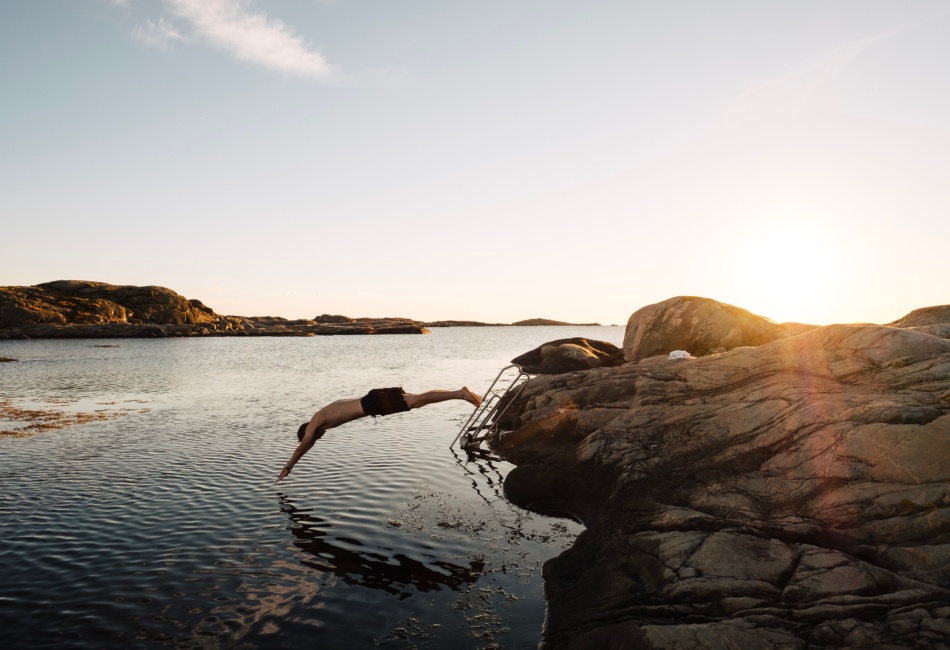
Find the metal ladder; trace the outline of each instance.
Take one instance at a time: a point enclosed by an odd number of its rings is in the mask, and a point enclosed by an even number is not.
[[[502,369],[484,395],[481,403],[463,425],[450,446],[451,449],[460,439],[462,449],[477,449],[481,443],[497,432],[501,418],[525,387],[530,377],[518,364],[512,364]],[[511,399],[505,403],[505,398],[511,393]]]

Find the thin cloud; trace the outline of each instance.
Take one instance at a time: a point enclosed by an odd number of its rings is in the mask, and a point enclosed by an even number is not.
[[[156,22],[148,20],[134,30],[133,35],[140,41],[149,46],[163,49],[167,48],[170,42],[186,40],[184,36],[172,25],[163,18],[161,18]]]
[[[269,17],[246,0],[165,0],[170,12],[192,25],[197,33],[214,45],[232,53],[236,58],[287,73],[324,81],[332,80],[338,77],[337,72],[321,53],[313,50],[282,21]]]
[[[943,18],[950,14],[950,9],[942,9],[903,26],[861,39],[841,44],[817,54],[790,70],[753,84],[736,95],[728,108],[736,113],[758,108],[765,104],[773,108],[781,106],[788,112],[797,112],[804,108],[811,98],[825,88],[831,85],[865,52],[880,42],[896,37]]]
[[[824,88],[830,86],[863,53],[876,43],[891,38],[904,30],[893,30],[856,41],[839,45],[812,57],[790,70],[754,84],[737,94],[731,102],[730,111],[741,113],[766,107],[779,113],[796,113],[803,109],[812,97]]]

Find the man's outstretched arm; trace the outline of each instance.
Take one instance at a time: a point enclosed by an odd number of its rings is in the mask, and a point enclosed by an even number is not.
[[[325,433],[325,429],[316,429],[308,426],[306,432],[289,460],[282,469],[277,479],[279,481],[286,477],[291,471],[300,458],[310,450],[318,439]]]

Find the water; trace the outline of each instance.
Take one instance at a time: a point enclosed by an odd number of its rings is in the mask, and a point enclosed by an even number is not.
[[[18,360],[0,364],[0,402],[8,408],[57,413],[62,424],[82,412],[100,419],[21,438],[0,435],[0,619],[6,646],[99,648],[141,646],[265,648],[321,647],[530,648],[539,643],[544,612],[540,564],[569,546],[581,528],[575,522],[526,513],[503,500],[501,486],[508,463],[469,457],[448,447],[472,407],[457,400],[379,419],[364,418],[330,431],[279,485],[273,482],[296,445],[296,428],[319,407],[335,399],[359,397],[372,387],[403,386],[410,392],[467,385],[481,393],[508,360],[548,340],[578,335],[621,343],[622,328],[539,328],[441,328],[426,336],[383,336],[81,341],[0,341],[0,356]],[[0,430],[24,425],[0,419]]]

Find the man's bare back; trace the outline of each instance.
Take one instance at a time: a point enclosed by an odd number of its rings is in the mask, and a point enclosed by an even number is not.
[[[399,389],[375,389],[361,399],[348,399],[335,401],[318,410],[298,435],[300,442],[289,461],[282,469],[277,479],[279,481],[287,476],[298,461],[311,449],[314,444],[327,430],[368,415],[383,415],[410,410],[434,403],[451,400],[464,400],[478,407],[482,400],[466,386],[456,391],[442,390],[434,390],[419,394],[408,394]]]

